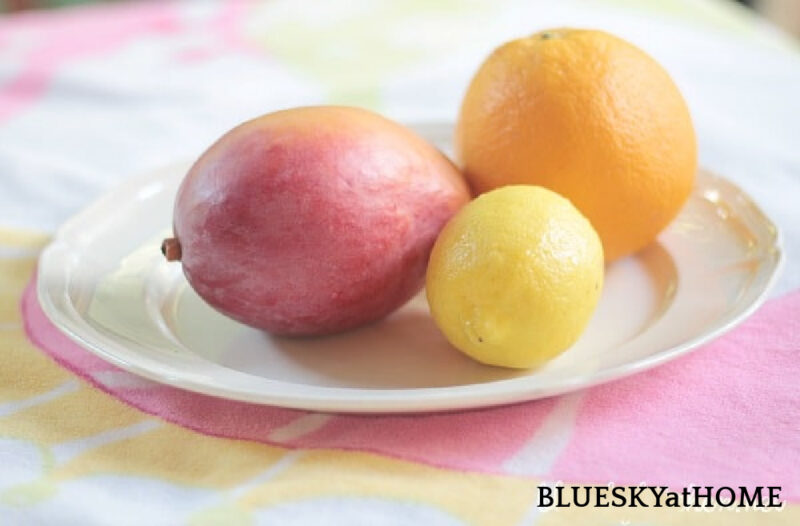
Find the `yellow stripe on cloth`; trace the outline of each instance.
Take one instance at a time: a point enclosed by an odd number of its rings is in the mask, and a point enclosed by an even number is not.
[[[8,248],[28,248],[39,249],[45,245],[50,239],[50,234],[39,231],[19,229],[11,229],[0,226],[0,246]]]

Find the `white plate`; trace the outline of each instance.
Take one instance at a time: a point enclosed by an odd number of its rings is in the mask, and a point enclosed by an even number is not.
[[[139,177],[103,197],[63,226],[41,256],[36,290],[45,313],[65,333],[88,350],[126,370],[169,385],[225,398],[296,408],[345,412],[413,412],[479,407],[533,399],[570,391],[639,372],[674,358],[726,332],[755,310],[776,278],[782,258],[778,230],[740,189],[723,179],[701,171],[685,209],[652,246],[607,268],[604,291],[598,310],[580,340],[566,352],[538,370],[516,371],[479,365],[450,347],[433,324],[422,294],[382,322],[341,335],[317,339],[276,338],[229,320],[206,306],[188,286],[178,264],[168,264],[159,252],[160,241],[169,234],[174,193],[188,165],[181,165]],[[426,125],[419,131],[441,145],[449,143],[449,126]]]

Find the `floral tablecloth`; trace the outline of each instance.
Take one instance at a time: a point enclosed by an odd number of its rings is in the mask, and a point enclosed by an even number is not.
[[[0,524],[283,524],[709,524],[800,524],[800,268],[794,256],[800,248],[800,55],[797,44],[734,4],[713,1],[444,1],[430,2],[138,2],[0,17]],[[427,416],[359,417],[310,413],[224,402],[160,386],[113,368],[68,341],[43,317],[30,286],[39,250],[60,223],[108,188],[135,174],[194,156],[219,135],[241,120],[278,108],[317,102],[363,105],[405,122],[452,121],[467,80],[483,56],[501,41],[552,25],[600,27],[622,35],[652,53],[673,75],[691,106],[699,136],[701,163],[745,188],[780,226],[789,259],[770,301],[739,329],[696,352],[650,372],[579,393],[497,409]],[[784,508],[770,512],[652,508],[545,508],[537,506],[537,485],[559,481],[565,484],[665,485],[678,488],[692,484],[724,486],[781,485]]]

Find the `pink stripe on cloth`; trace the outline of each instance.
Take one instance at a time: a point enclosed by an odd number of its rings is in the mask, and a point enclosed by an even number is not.
[[[640,376],[591,389],[579,413],[570,443],[551,472],[566,480],[591,479],[641,481],[677,486],[692,483],[702,485],[782,485],[790,497],[800,500],[800,291],[770,302],[740,327],[690,356],[671,362]]]
[[[646,373],[570,395],[497,408],[456,413],[403,416],[320,416],[304,412],[223,400],[127,378],[127,374],[95,358],[64,336],[46,317],[37,302],[34,285],[29,285],[21,301],[28,338],[55,360],[117,398],[141,410],[205,434],[304,448],[332,448],[367,451],[452,469],[529,476],[577,482],[669,485],[677,488],[688,484],[741,486],[782,485],[782,498],[800,502],[800,316],[800,291],[768,303],[738,329],[691,354]],[[122,381],[109,381],[117,370]]]
[[[34,43],[23,56],[24,65],[0,85],[0,122],[11,118],[43,97],[60,68],[77,59],[109,53],[134,39],[147,35],[172,33],[178,30],[179,24],[175,3],[146,3],[91,7],[57,12],[44,16],[38,12],[29,13],[0,20],[0,33],[15,33],[26,34]]]

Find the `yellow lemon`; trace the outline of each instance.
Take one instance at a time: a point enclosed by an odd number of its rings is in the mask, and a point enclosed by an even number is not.
[[[452,345],[477,360],[487,364],[519,368],[538,366],[562,352],[576,341],[585,328],[599,300],[603,281],[603,249],[600,239],[588,220],[565,198],[542,187],[512,184],[481,195],[457,213],[443,229],[433,248],[426,276],[427,298],[434,320]]]

